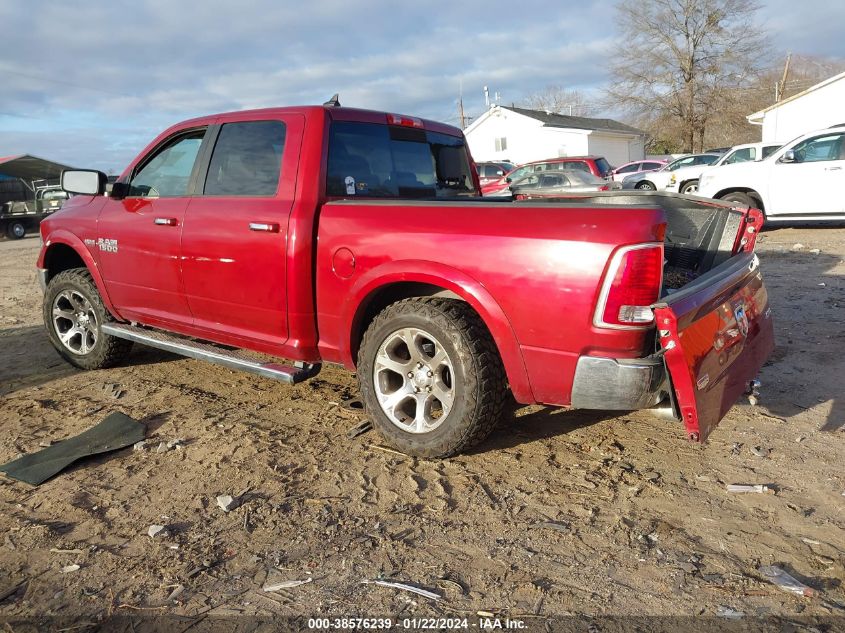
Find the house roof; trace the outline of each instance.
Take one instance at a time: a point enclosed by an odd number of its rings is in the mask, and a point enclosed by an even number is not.
[[[72,167],[30,155],[21,155],[2,157],[0,159],[0,173],[10,176],[32,181],[43,179],[59,179],[63,170],[71,169]]]
[[[792,101],[796,100],[808,94],[845,78],[845,71],[810,87],[805,90],[780,101],[765,108],[746,117],[750,123],[762,123],[763,118],[766,113]]]
[[[609,131],[640,135],[646,135],[643,131],[612,119],[604,118],[594,118],[564,115],[540,110],[535,110],[511,106],[499,106],[505,109],[541,121],[545,127],[551,127],[577,129]]]

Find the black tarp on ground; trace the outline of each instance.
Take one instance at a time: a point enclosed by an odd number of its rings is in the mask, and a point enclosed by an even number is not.
[[[28,454],[1,466],[0,472],[5,472],[7,476],[34,485],[38,485],[49,479],[73,463],[85,457],[113,451],[131,445],[144,439],[146,430],[146,426],[121,413],[116,412],[109,415],[99,424],[76,436],[59,442],[37,452]]]

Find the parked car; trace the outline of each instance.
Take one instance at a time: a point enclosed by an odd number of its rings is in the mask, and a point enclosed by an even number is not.
[[[682,193],[693,193],[697,185],[697,179],[703,166],[711,165],[719,159],[721,154],[693,154],[681,157],[670,162],[659,170],[643,174],[634,174],[625,178],[623,182],[623,189],[658,190],[678,190]]]
[[[616,168],[612,172],[612,177],[614,181],[621,182],[627,177],[636,174],[640,174],[658,170],[667,164],[667,160],[643,160],[630,162]]]
[[[101,171],[70,170],[63,173],[63,189],[76,195],[41,224],[43,245],[37,262],[48,338],[62,357],[79,368],[96,369],[123,362],[133,341],[295,384],[316,375],[323,362],[341,364],[357,373],[361,397],[374,426],[391,446],[416,456],[442,457],[464,450],[485,438],[501,420],[510,391],[517,402],[627,411],[658,406],[675,413],[689,438],[702,442],[756,376],[773,347],[773,328],[766,292],[753,247],[763,221],[756,210],[736,210],[729,204],[678,198],[668,194],[595,193],[560,202],[490,200],[482,198],[463,133],[457,128],[413,117],[327,105],[234,112],[197,118],[172,126],[149,144],[110,187]],[[733,328],[742,333],[727,347],[712,342]],[[241,353],[243,349],[290,360],[265,360]]]
[[[758,162],[748,162],[726,165],[702,174],[699,191],[699,195],[715,198],[761,209],[770,222],[785,222],[831,220],[845,220],[845,124],[805,134],[784,145],[768,157]]]
[[[594,156],[583,156],[581,157],[562,157],[527,163],[508,173],[501,179],[482,186],[482,195],[489,195],[494,193],[498,196],[509,195],[507,191],[510,183],[532,173],[545,171],[568,170],[582,171],[590,173],[601,178],[608,178],[613,169],[604,157]]]
[[[533,197],[556,196],[562,193],[607,191],[621,189],[621,184],[603,179],[586,172],[576,171],[550,171],[530,174],[510,184],[510,190],[516,199],[522,199],[529,194]]]
[[[781,144],[764,143],[760,142],[738,145],[731,148],[710,166],[702,166],[697,177],[690,171],[682,180],[671,180],[666,189],[670,191],[678,191],[679,187],[683,188],[682,193],[693,194],[697,193],[701,174],[708,170],[714,169],[720,166],[742,162],[760,160],[770,155],[779,148]]]
[[[517,168],[515,164],[503,161],[501,162],[486,162],[476,163],[476,168],[481,185],[484,186],[492,182],[499,181],[507,174]]]

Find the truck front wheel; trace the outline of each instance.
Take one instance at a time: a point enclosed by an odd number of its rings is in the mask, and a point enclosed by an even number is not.
[[[372,321],[363,338],[358,355],[358,376],[363,402],[376,428],[390,445],[410,455],[422,457],[447,457],[465,450],[482,441],[492,432],[501,417],[507,393],[506,376],[494,341],[478,315],[465,303],[460,300],[432,298],[410,298],[388,306]]]
[[[51,279],[44,294],[43,315],[50,341],[64,359],[77,367],[84,369],[98,369],[116,365],[126,357],[132,346],[132,342],[104,334],[100,329],[102,324],[113,320],[103,303],[90,272],[83,267],[61,272]]]

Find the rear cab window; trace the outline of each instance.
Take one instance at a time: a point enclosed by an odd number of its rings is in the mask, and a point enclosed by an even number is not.
[[[419,128],[350,121],[333,121],[331,127],[329,141],[326,195],[341,197],[414,198],[469,196],[478,196],[471,173],[469,155],[463,138]]]

